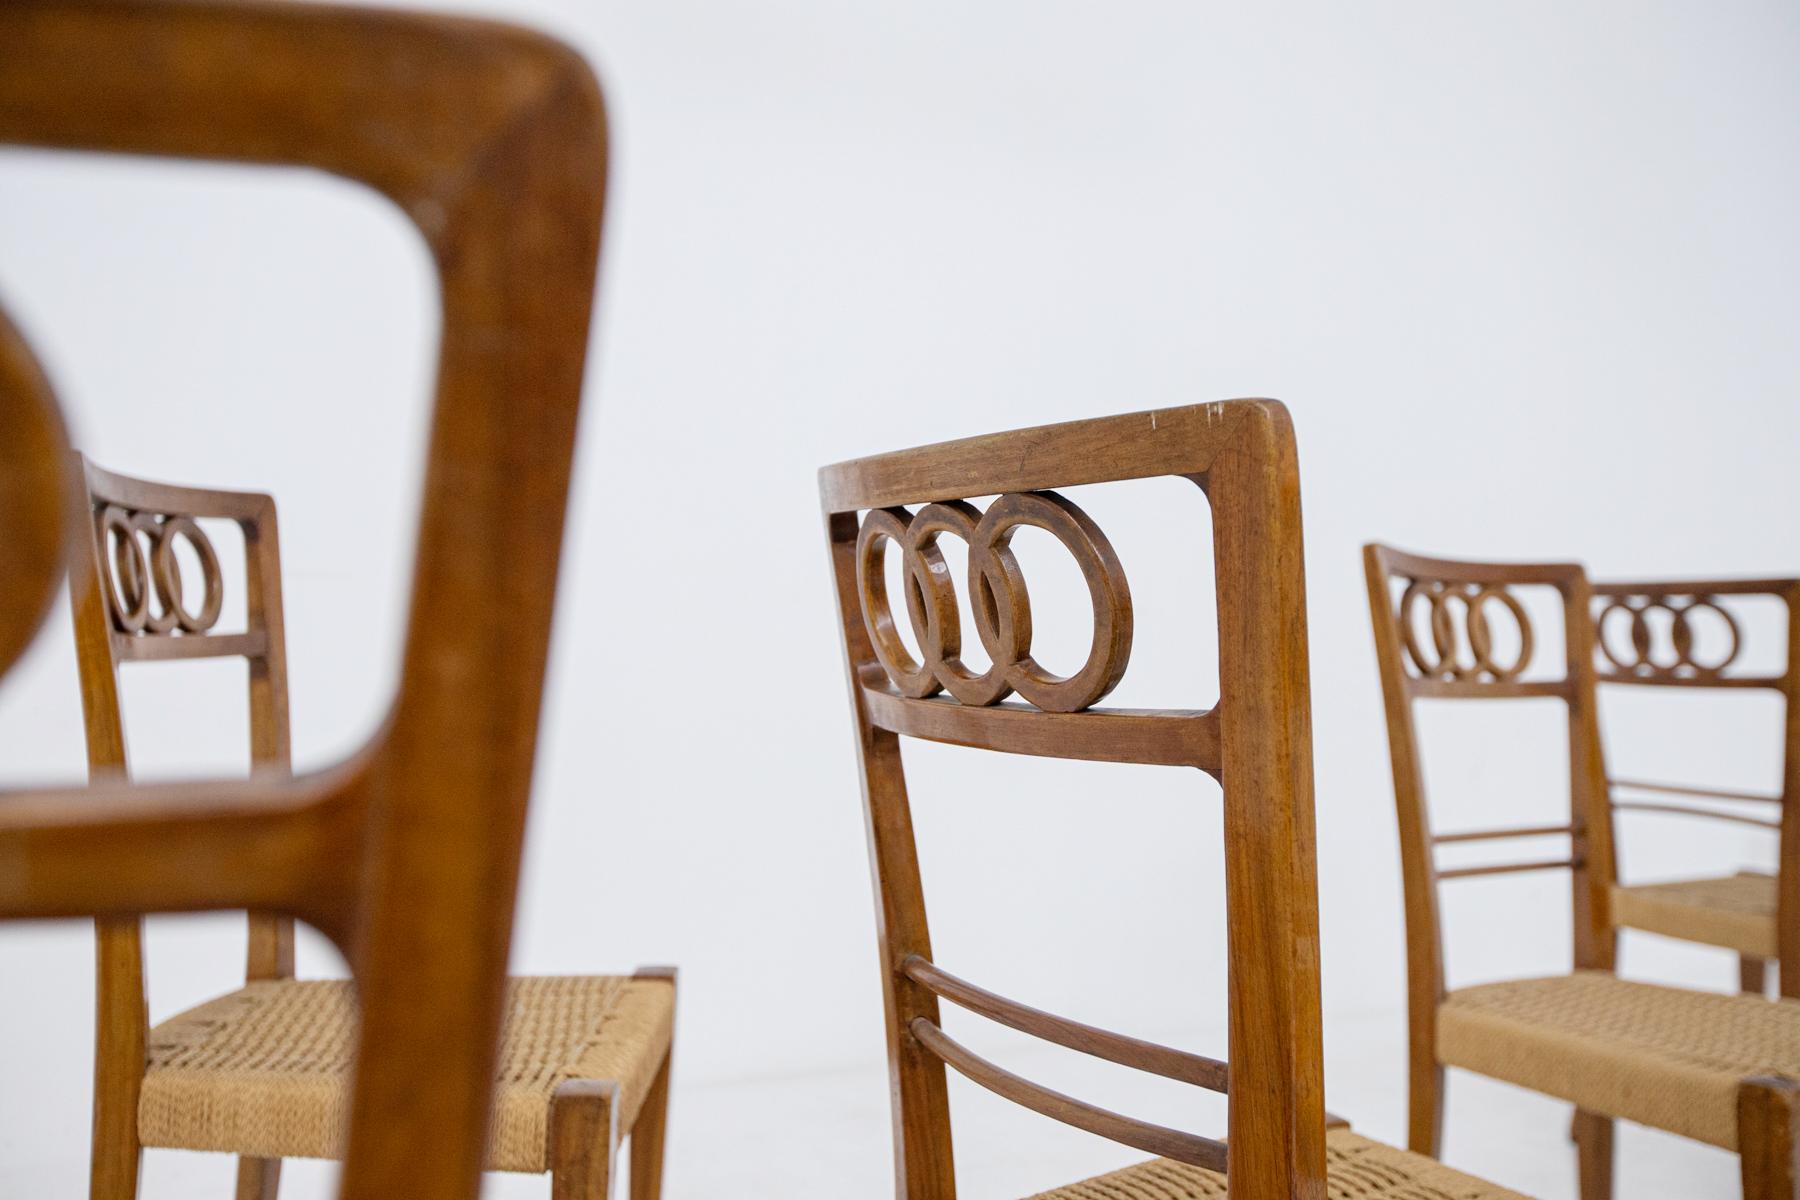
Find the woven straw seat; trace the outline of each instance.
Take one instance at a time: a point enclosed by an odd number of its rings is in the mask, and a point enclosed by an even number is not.
[[[173,1017],[152,1029],[139,1106],[139,1134],[144,1146],[232,1152],[259,1157],[342,1158],[347,1122],[356,1015],[352,986],[348,981],[286,980],[256,983]],[[674,988],[667,980],[623,977],[527,977],[509,982],[487,1163],[490,1170],[545,1172],[550,1101],[557,1086],[569,1079],[612,1080],[620,1085],[618,1117],[621,1134],[629,1130],[671,1042]]]
[[[1327,1134],[1327,1200],[1526,1200],[1520,1194],[1462,1174],[1428,1158],[1375,1142],[1340,1127]],[[1226,1175],[1164,1159],[1156,1159],[1034,1196],[1030,1200],[1213,1200],[1229,1196]]]
[[[1744,955],[1772,959],[1778,957],[1776,925],[1777,888],[1774,876],[1743,871],[1736,875],[1611,888],[1615,924],[1690,941],[1728,948]]]
[[[1580,1109],[1675,1132],[1728,1149],[1738,1149],[1738,1086],[1746,1077],[1771,1074],[1800,1080],[1800,1001],[1694,992],[1623,980],[1602,972],[1580,972],[1567,976],[1482,985],[1452,992],[1438,1012],[1438,1054],[1442,1064],[1469,1069],[1573,1102]]]

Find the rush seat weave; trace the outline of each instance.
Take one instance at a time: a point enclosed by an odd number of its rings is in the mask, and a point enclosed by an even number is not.
[[[1453,991],[1438,1011],[1439,1061],[1565,1099],[1590,1112],[1634,1121],[1736,1150],[1738,1084],[1749,1075],[1774,1075],[1800,1079],[1800,1001],[1695,992],[1624,980],[1603,972],[1580,972],[1567,976],[1489,984]]]
[[[1526,1200],[1520,1194],[1456,1172],[1431,1159],[1376,1142],[1341,1128],[1327,1132],[1327,1200]],[[1221,1200],[1229,1195],[1226,1175],[1165,1159],[1155,1159],[1032,1197],[1031,1200]]]
[[[255,1157],[342,1158],[348,1115],[350,1073],[354,1063],[355,1001],[349,981],[288,980],[255,983],[174,1017],[152,1029],[138,1113],[140,1139],[145,1146],[234,1152]],[[620,1084],[619,1130],[628,1131],[671,1043],[674,989],[667,980],[622,977],[528,977],[509,981],[487,1162],[489,1170],[545,1172],[549,1108],[555,1088],[567,1079],[613,1080]]]
[[[1614,886],[1611,891],[1615,925],[1648,931],[1680,939],[1728,948],[1741,954],[1770,959],[1778,958],[1776,927],[1777,887],[1773,875],[1745,872],[1731,876],[1685,880],[1637,886]]]

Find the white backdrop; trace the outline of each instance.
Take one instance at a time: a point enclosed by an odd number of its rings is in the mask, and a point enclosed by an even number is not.
[[[819,464],[927,440],[1240,394],[1282,397],[1296,414],[1307,533],[1331,1103],[1377,1135],[1401,1137],[1402,935],[1391,791],[1357,547],[1370,537],[1453,555],[1585,558],[1600,575],[1800,571],[1793,463],[1800,396],[1800,12],[1778,3],[1444,5],[866,4],[491,0],[482,10],[557,30],[594,58],[610,96],[616,156],[602,288],[516,949],[518,971],[573,972],[673,961],[683,969],[671,1193],[797,1194],[806,1165],[776,1160],[780,1105],[706,1105],[704,1096],[843,1094],[856,1154],[817,1195],[880,1194],[885,1176],[880,1018],[857,782],[813,475]],[[87,450],[109,468],[176,481],[272,489],[282,507],[296,759],[316,766],[352,748],[380,716],[391,681],[436,316],[424,248],[382,199],[317,175],[0,152],[0,292],[41,352]],[[909,757],[942,962],[1003,990],[1086,1018],[1216,1051],[1223,1048],[1218,808],[1211,784],[1175,772],[1064,766],[924,746]],[[0,929],[0,1194],[74,1194],[84,1180],[92,961],[83,926]],[[1138,650],[1119,702],[1198,704],[1214,697],[1204,505],[1186,485],[1151,483],[1083,494],[1119,546],[1141,610]],[[1431,711],[1429,766],[1451,825],[1553,815],[1563,798],[1555,711]],[[1750,700],[1687,722],[1634,700],[1609,706],[1620,768],[1760,788],[1775,783],[1775,712]],[[241,761],[237,677],[218,664],[130,676],[132,746],[147,773],[233,770]],[[1566,888],[1551,876],[1466,884],[1450,901],[1453,983],[1566,965]],[[8,782],[81,776],[80,717],[65,609],[0,698],[0,775]],[[150,951],[154,1017],[230,986],[242,966],[238,924],[212,918],[158,922]],[[1627,833],[1631,868],[1646,878],[1771,860],[1757,837],[1647,820]],[[1069,564],[1027,545],[1054,666],[1074,661],[1084,620]],[[1628,972],[1723,989],[1736,977],[1723,953],[1633,938]],[[1010,1186],[1034,1186],[1037,1149],[1074,1136],[1035,1122],[959,1148]],[[1564,1195],[1566,1162],[1523,1173],[1512,1156],[1462,1141],[1482,1102],[1452,1093],[1450,1157]],[[1705,1149],[1658,1143],[1667,1169],[1633,1194],[1688,1195],[1734,1175]],[[148,1194],[171,1194],[229,1164],[152,1154]],[[1215,1110],[1161,1091],[1140,1093],[1166,1120],[1206,1121]],[[1566,1155],[1549,1109],[1530,1109],[1539,1144]],[[315,939],[302,967],[340,969]]]

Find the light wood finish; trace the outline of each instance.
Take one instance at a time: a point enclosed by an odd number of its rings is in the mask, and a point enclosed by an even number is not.
[[[94,916],[123,927],[144,912],[247,908],[307,920],[335,941],[358,978],[361,1019],[342,1196],[356,1200],[471,1198],[477,1189],[546,655],[594,281],[606,157],[601,101],[589,69],[574,53],[541,36],[477,21],[309,5],[21,0],[0,7],[0,143],[318,167],[368,184],[400,206],[431,248],[440,280],[442,339],[400,681],[390,716],[362,751],[324,771],[282,779],[17,791],[0,799],[0,916],[19,918]],[[122,1195],[129,1179],[102,1183]]]
[[[874,879],[893,1111],[896,1193],[903,1200],[952,1200],[956,1190],[944,1066],[1037,1112],[1200,1169],[1228,1169],[1236,1200],[1316,1200],[1324,1194],[1326,1114],[1323,1109],[1307,656],[1297,465],[1286,409],[1271,401],[1236,401],[1110,417],[951,442],[826,467],[820,483],[862,768],[870,859]],[[1022,754],[1187,766],[1219,777],[1224,799],[1229,995],[1229,1064],[1069,1020],[997,995],[934,965],[901,756],[900,735]],[[1214,711],[1090,709],[1119,680],[1129,649],[1129,590],[1124,570],[1091,518],[1053,489],[1165,475],[1185,477],[1203,487],[1210,505],[1218,602],[1220,703]],[[1064,1046],[1229,1095],[1229,1143],[1127,1117],[1034,1084],[970,1052],[940,1028],[940,999]],[[1044,681],[1030,658],[1029,605],[1023,574],[1004,546],[1008,524],[1023,512],[1044,519],[1081,562],[1097,615],[1089,663],[1068,682]],[[975,538],[966,592],[994,667],[980,676],[961,664],[955,588],[935,543],[944,535]],[[909,608],[923,661],[905,653],[879,572],[883,539],[901,544]],[[966,502],[969,496],[998,496],[985,514]],[[996,705],[1009,688],[1028,703]]]
[[[1611,816],[1615,812],[1661,813],[1763,827],[1778,833],[1776,904],[1771,917],[1777,960],[1800,962],[1800,579],[1774,579],[1595,582],[1592,608],[1598,654],[1596,680],[1599,684],[1697,689],[1748,688],[1772,691],[1782,699],[1784,732],[1781,754],[1781,793],[1775,796],[1657,781],[1609,779],[1607,821],[1596,823],[1596,885],[1613,895],[1620,886],[1618,837]],[[1786,648],[1783,669],[1776,675],[1751,675],[1735,669],[1747,639],[1733,605],[1748,598],[1775,600],[1785,613]],[[1740,954],[1740,985],[1749,993],[1763,995],[1768,961],[1765,956]],[[1695,649],[1699,613],[1727,634],[1725,650],[1709,659]],[[1658,800],[1646,803],[1643,794],[1702,798],[1741,808],[1710,808]],[[1800,999],[1800,970],[1778,970],[1781,995]],[[1691,932],[1681,927],[1645,926],[1669,937]],[[1649,620],[1650,613],[1664,614],[1657,623]]]
[[[1582,971],[1612,972],[1616,949],[1607,888],[1612,870],[1608,799],[1598,728],[1592,590],[1579,564],[1504,564],[1428,558],[1373,544],[1365,547],[1365,571],[1387,719],[1400,839],[1406,911],[1409,1013],[1409,1145],[1435,1157],[1441,1144],[1444,1065],[1463,1065],[1523,1084],[1507,1067],[1522,1056],[1490,1046],[1480,1066],[1467,1054],[1447,1055],[1441,1028],[1447,997],[1437,888],[1441,881],[1527,870],[1566,868],[1572,875],[1573,956],[1578,975],[1531,985],[1548,997],[1579,989]],[[1432,836],[1413,709],[1418,698],[1497,699],[1552,696],[1566,704],[1571,807],[1568,826],[1526,826],[1467,835]],[[1548,665],[1549,678],[1524,680],[1535,644],[1526,610],[1516,602],[1500,601],[1519,628],[1520,659],[1496,663],[1467,623],[1513,589],[1536,584],[1552,588],[1559,598],[1564,648],[1562,662]],[[1537,837],[1567,835],[1571,849],[1567,859],[1445,869],[1437,865],[1435,845],[1505,836]],[[1578,1177],[1583,1200],[1606,1200],[1612,1189],[1612,1117],[1604,1112],[1578,1113],[1573,1128],[1579,1155]],[[1572,1051],[1603,1053],[1610,1032],[1598,1022],[1571,1019],[1559,1025],[1515,1014],[1506,1025],[1551,1060],[1559,1044]],[[1421,653],[1415,596],[1462,597],[1447,617],[1435,606],[1427,613],[1431,645]],[[1676,992],[1668,1003],[1695,1013],[1719,997]],[[1747,1158],[1765,1153],[1761,1143],[1740,1134],[1741,1153]]]

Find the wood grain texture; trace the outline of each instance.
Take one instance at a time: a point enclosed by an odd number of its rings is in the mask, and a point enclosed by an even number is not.
[[[591,72],[578,56],[548,38],[494,24],[405,13],[277,3],[16,0],[0,10],[0,143],[315,167],[366,183],[399,205],[429,246],[439,274],[442,334],[400,682],[389,718],[362,751],[340,765],[293,779],[39,791],[0,798],[0,915],[132,917],[141,912],[250,907],[308,920],[339,944],[359,981],[361,1020],[343,1197],[472,1197],[477,1185],[485,1127],[593,291],[606,162],[603,110]]]
[[[944,1062],[1038,1111],[1127,1142],[1199,1159],[1219,1152],[1211,1140],[1154,1127],[1048,1091],[971,1055],[941,1035],[939,994],[1011,1024],[1119,1061],[1218,1084],[1222,1064],[1071,1022],[972,987],[933,966],[898,734],[1019,753],[1101,761],[1175,763],[1217,773],[1223,793],[1229,946],[1229,1144],[1224,1153],[1236,1200],[1321,1200],[1324,1194],[1324,1142],[1309,698],[1297,464],[1288,414],[1272,401],[1232,401],[1022,430],[857,460],[821,470],[820,481],[860,754],[877,910],[894,1111],[896,1194],[904,1200],[949,1200],[955,1193]],[[882,664],[863,605],[867,568],[859,580],[858,547],[863,512],[888,510],[887,529],[902,536],[920,516],[900,506],[927,505],[940,512],[974,497],[1027,492],[1173,474],[1199,483],[1210,501],[1219,619],[1221,701],[1215,710],[1050,713],[1017,706],[975,707],[905,694]]]

